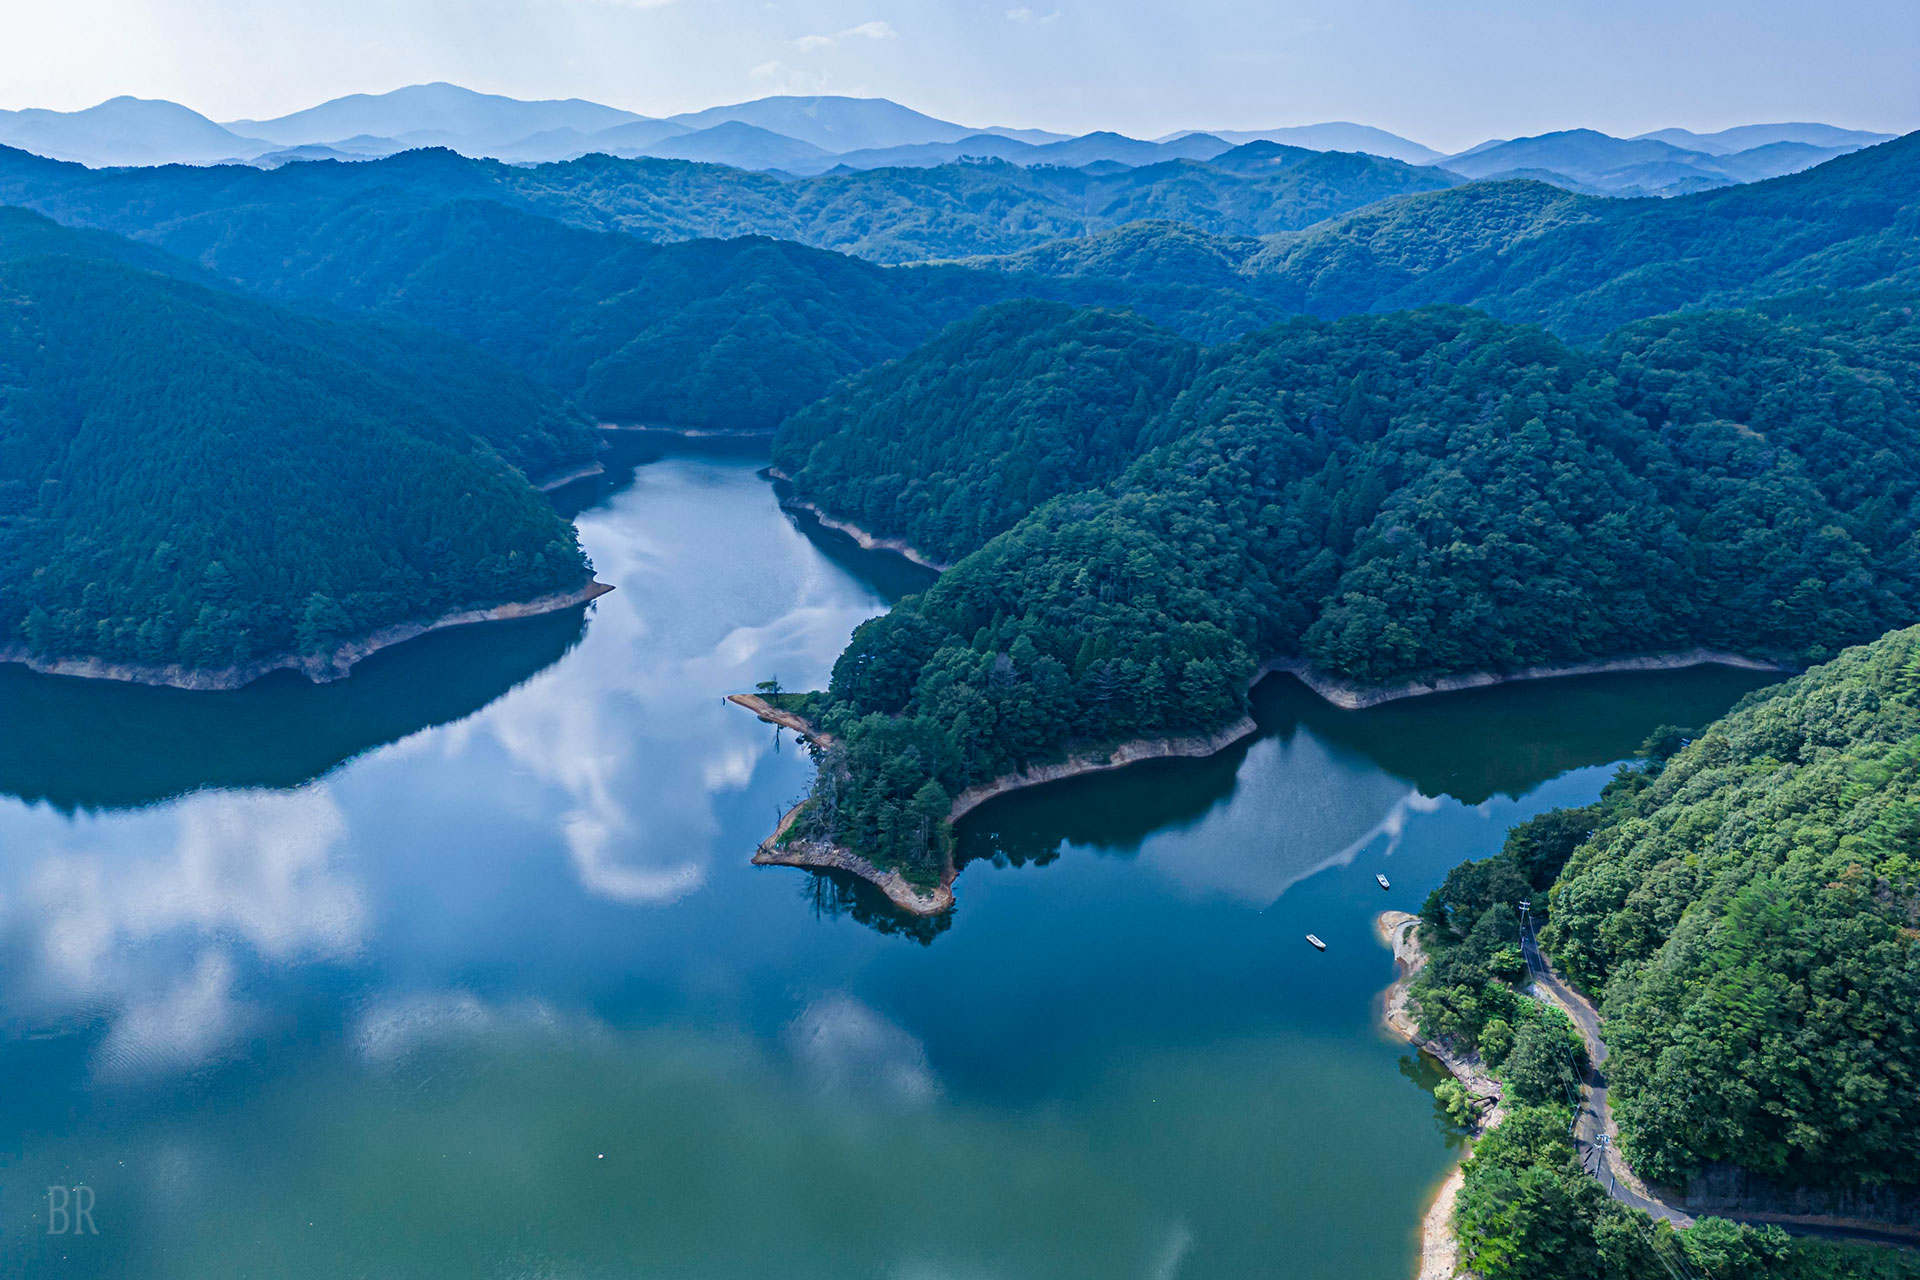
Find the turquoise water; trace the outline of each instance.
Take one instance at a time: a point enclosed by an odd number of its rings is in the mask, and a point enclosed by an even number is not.
[[[1658,722],[1703,723],[1757,682],[1727,671],[1553,682],[1341,714],[1285,680],[1259,690],[1260,737],[1207,761],[1162,763],[1007,797],[965,822],[957,912],[934,926],[899,920],[861,887],[747,863],[754,845],[809,777],[795,744],[720,699],[771,675],[793,688],[819,685],[852,627],[925,577],[782,514],[750,448],[621,440],[611,476],[562,496],[612,593],[585,613],[437,635],[369,659],[349,680],[318,688],[288,677],[219,696],[0,673],[0,1274],[96,1277],[1100,1277],[1381,1277],[1409,1274],[1422,1198],[1448,1167],[1454,1136],[1434,1112],[1431,1073],[1376,1028],[1376,995],[1393,973],[1369,923],[1387,905],[1412,909],[1455,861],[1494,850],[1512,820],[1596,795],[1611,766]],[[87,1186],[92,1234],[52,1210],[47,1187]]]

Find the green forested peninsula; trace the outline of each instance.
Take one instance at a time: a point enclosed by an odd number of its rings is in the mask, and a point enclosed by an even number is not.
[[[41,658],[88,657],[147,665],[230,667],[268,655],[321,652],[387,624],[581,588],[589,571],[571,528],[530,488],[523,474],[590,458],[595,442],[589,425],[546,393],[467,348],[434,334],[316,320],[135,267],[153,251],[55,227],[33,214],[0,210],[0,583],[0,642]]]
[[[1889,373],[1913,342],[1914,316],[1905,299],[1830,299],[1800,309],[1662,319],[1620,331],[1599,354],[1575,351],[1542,332],[1451,309],[1283,325],[1207,352],[1166,408],[1125,429],[1137,454],[1109,484],[1088,484],[1044,453],[1061,446],[1036,406],[1004,380],[1045,386],[1043,347],[1053,341],[1064,405],[1097,402],[1070,370],[1108,367],[1130,409],[1181,356],[1147,368],[1085,357],[1092,321],[1071,325],[1050,309],[1013,309],[975,323],[964,362],[918,355],[865,378],[791,427],[778,446],[807,496],[819,455],[823,488],[861,505],[833,511],[944,550],[962,551],[1025,502],[1038,504],[919,595],[857,631],[814,710],[845,742],[820,773],[829,801],[811,810],[827,834],[888,862],[936,857],[940,848],[899,815],[1029,763],[1142,736],[1218,728],[1243,711],[1246,684],[1261,660],[1284,657],[1363,685],[1707,647],[1790,661],[1817,660],[1915,616],[1919,424],[1908,376]],[[954,466],[945,441],[960,425],[990,453],[978,466]],[[916,476],[911,524],[889,525],[909,476]],[[869,385],[882,412],[857,412]]]

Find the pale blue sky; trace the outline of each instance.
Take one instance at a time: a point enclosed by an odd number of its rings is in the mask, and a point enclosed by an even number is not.
[[[1485,139],[1586,125],[1625,135],[1670,125],[1709,130],[1747,122],[1811,119],[1894,132],[1920,127],[1920,3],[1915,0],[1739,0],[1498,0],[1435,5],[1398,0],[997,0],[812,0],[3,0],[0,107],[78,108],[119,93],[175,99],[219,119],[274,116],[336,95],[438,79],[517,96],[581,96],[655,115],[780,92],[878,94],[969,125],[1008,124],[1081,132],[1102,126],[1145,137],[1181,128],[1256,128],[1342,118],[1378,125],[1448,151]]]

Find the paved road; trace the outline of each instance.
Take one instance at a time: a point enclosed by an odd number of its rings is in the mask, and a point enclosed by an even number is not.
[[[1600,1035],[1600,1019],[1594,1005],[1561,978],[1539,950],[1531,929],[1523,933],[1523,948],[1536,987],[1541,988],[1568,1013],[1586,1044],[1588,1063],[1583,1080],[1584,1090],[1573,1137],[1582,1165],[1595,1175],[1616,1200],[1680,1227],[1691,1226],[1694,1218],[1678,1203],[1662,1197],[1640,1182],[1617,1151],[1618,1130],[1611,1113],[1605,1069],[1608,1051]]]
[[[1616,1200],[1680,1227],[1690,1226],[1694,1220],[1675,1196],[1647,1186],[1635,1176],[1618,1150],[1618,1130],[1610,1110],[1605,1069],[1608,1051],[1600,1035],[1600,1018],[1594,1005],[1559,976],[1541,951],[1530,927],[1523,930],[1522,945],[1534,984],[1569,1014],[1586,1044],[1588,1057],[1582,1102],[1577,1115],[1574,1138],[1583,1166],[1604,1184]],[[1913,1248],[1920,1247],[1920,1237],[1897,1228],[1885,1230],[1779,1215],[1747,1215],[1732,1213],[1719,1215],[1755,1224],[1774,1223],[1790,1233],[1842,1240]]]

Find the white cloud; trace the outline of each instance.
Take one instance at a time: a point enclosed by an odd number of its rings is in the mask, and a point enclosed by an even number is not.
[[[294,792],[208,793],[183,800],[173,809],[174,841],[167,852],[149,851],[143,822],[115,816],[62,825],[50,832],[43,857],[18,869],[10,901],[0,899],[0,942],[22,957],[19,981],[7,995],[34,1018],[100,1015],[108,1025],[96,1061],[102,1076],[121,1078],[190,1070],[236,1045],[255,1021],[257,1012],[235,996],[244,952],[268,960],[350,957],[362,946],[370,915],[362,890],[337,865],[336,855],[347,834],[346,820],[325,782]]]
[[[1010,22],[1021,25],[1052,23],[1060,18],[1060,11],[1056,10],[1042,14],[1028,7],[1022,6],[1006,10],[1006,19]]]
[[[799,37],[792,42],[802,52],[815,52],[836,47],[841,41],[849,39],[889,40],[897,38],[897,31],[886,21],[875,20],[849,27],[831,35],[823,34],[812,34]]]

